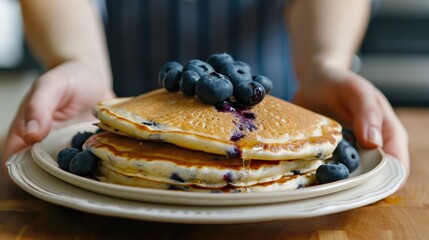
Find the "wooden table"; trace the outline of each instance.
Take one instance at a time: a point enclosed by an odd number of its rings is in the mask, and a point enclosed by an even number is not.
[[[412,159],[411,174],[406,184],[401,190],[385,199],[374,204],[349,211],[320,217],[296,220],[287,220],[247,224],[217,225],[192,225],[149,222],[102,216],[90,214],[69,209],[42,201],[26,193],[7,180],[1,174],[0,195],[0,239],[134,239],[222,239],[369,239],[429,239],[429,113],[429,109],[397,109],[398,114],[409,131],[411,159]]]

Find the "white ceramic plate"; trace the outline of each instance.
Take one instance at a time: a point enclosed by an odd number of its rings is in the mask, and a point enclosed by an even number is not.
[[[360,151],[361,159],[360,167],[347,179],[331,183],[294,190],[264,193],[231,193],[227,194],[219,193],[202,193],[140,188],[101,182],[71,174],[60,169],[55,160],[57,152],[66,147],[69,143],[73,135],[80,131],[95,131],[96,127],[89,123],[85,123],[72,126],[53,132],[43,141],[34,145],[31,151],[33,158],[39,166],[54,176],[66,182],[84,189],[110,196],[126,199],[160,203],[188,205],[213,205],[211,206],[228,205],[265,204],[311,198],[341,191],[361,184],[371,179],[385,167],[386,163],[384,155],[378,150],[364,150]]]
[[[120,199],[88,191],[62,181],[43,170],[33,160],[29,152],[25,150],[10,158],[6,164],[11,177],[22,189],[39,198],[52,203],[91,213],[144,220],[180,223],[209,224],[224,224],[257,222],[286,219],[314,217],[348,210],[371,204],[388,196],[396,191],[405,179],[405,172],[400,162],[388,156],[385,157],[386,165],[384,169],[369,180],[355,187],[335,193],[308,199],[271,204],[238,206],[185,206],[150,203]]]

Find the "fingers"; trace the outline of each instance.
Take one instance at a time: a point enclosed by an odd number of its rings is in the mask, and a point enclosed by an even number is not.
[[[26,96],[21,104],[16,116],[13,121],[6,139],[6,144],[3,156],[4,162],[12,154],[46,137],[50,130],[52,125],[53,115],[61,95],[62,94],[61,87],[58,87],[60,80],[54,82],[53,79],[50,75],[45,75],[35,81],[30,91]]]
[[[351,72],[337,69],[329,69],[329,74],[323,75],[319,78],[328,80],[320,82],[326,87],[318,86],[319,91],[323,94],[315,94],[307,89],[298,91],[294,101],[306,107],[311,107],[312,109],[332,117],[340,121],[344,127],[352,127],[357,139],[362,146],[368,148],[373,148],[380,147],[387,153],[401,161],[408,173],[410,163],[408,145],[408,134],[396,115],[388,101],[378,89],[368,81],[362,77]],[[310,98],[306,96],[314,95]],[[316,89],[313,84],[312,88]]]
[[[4,161],[6,161],[10,156],[12,154],[22,149],[26,146],[26,143],[22,136],[23,136],[24,128],[24,124],[23,117],[22,117],[24,113],[21,109],[22,109],[23,104],[22,102],[20,109],[14,119],[10,128],[6,139],[6,143],[3,154],[2,159]]]
[[[371,148],[383,146],[382,128],[383,122],[383,113],[374,93],[375,90],[373,86],[358,76],[353,76],[357,79],[352,79],[343,83],[347,86],[344,86],[342,94],[343,94],[342,99],[345,99],[345,102],[351,112],[354,131],[358,140],[364,147]]]
[[[384,121],[382,132],[384,139],[384,143],[383,150],[397,159],[402,162],[408,176],[410,165],[410,160],[408,144],[408,134],[406,130],[396,115],[386,98],[380,93],[378,95],[379,102],[382,107],[385,116]]]
[[[347,96],[343,96],[352,112],[353,118],[353,125],[356,136],[359,142],[366,148],[382,147],[384,151],[402,162],[407,173],[409,172],[409,163],[408,136],[405,129],[397,117],[388,101],[381,92],[363,78],[359,78],[352,81],[348,81],[348,86],[344,89],[348,89]]]
[[[46,137],[53,126],[63,126],[74,121],[81,120],[91,114],[88,110],[95,104],[102,99],[114,97],[114,94],[110,88],[109,79],[100,77],[98,73],[85,65],[77,61],[70,61],[59,65],[46,73],[36,80],[31,89],[21,104],[16,116],[9,131],[3,156],[5,160],[12,154]]]
[[[23,138],[27,144],[31,144],[40,140],[47,136],[51,128],[52,124],[54,111],[57,107],[63,93],[62,87],[57,86],[63,84],[61,79],[56,79],[54,75],[47,74],[41,77],[34,84],[28,100],[23,108],[24,114]]]
[[[410,160],[408,146],[408,136],[405,130],[400,122],[394,121],[389,121],[385,126],[383,130],[384,140],[385,140],[383,150],[387,153],[391,155],[400,161],[403,165],[408,176],[410,168]]]

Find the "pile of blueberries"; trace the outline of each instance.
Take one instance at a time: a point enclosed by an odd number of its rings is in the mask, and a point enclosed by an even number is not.
[[[93,177],[96,171],[98,163],[98,158],[94,154],[87,150],[82,150],[82,146],[88,138],[95,133],[84,131],[86,132],[79,132],[72,137],[71,143],[71,147],[65,148],[58,152],[57,157],[57,163],[61,169],[76,175],[87,177]]]
[[[348,130],[343,130],[343,138],[337,146],[334,152],[332,158],[333,162],[329,163],[323,164],[317,169],[316,174],[316,178],[319,183],[327,183],[336,181],[348,178],[350,173],[354,172],[359,166],[360,162],[360,156],[356,148],[356,139],[352,132]]]
[[[261,75],[252,75],[250,66],[246,62],[234,60],[232,56],[226,53],[217,53],[209,56],[206,62],[198,59],[194,59],[187,62],[183,67],[181,63],[175,61],[171,61],[164,64],[160,70],[158,77],[159,84],[167,90],[172,92],[180,90],[187,96],[196,96],[203,102],[214,106],[226,101],[235,102],[245,107],[251,107],[262,101],[266,94],[270,92],[272,88],[272,81],[268,77]]]

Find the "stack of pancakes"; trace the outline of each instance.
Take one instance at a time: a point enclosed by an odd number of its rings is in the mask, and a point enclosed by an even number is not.
[[[103,101],[94,107],[94,115],[100,120],[99,127],[107,131],[93,135],[83,146],[99,157],[99,178],[103,181],[133,186],[190,191],[217,192],[245,192],[289,190],[309,186],[315,182],[315,170],[331,156],[342,137],[341,126],[335,121],[272,96],[266,96],[262,102],[252,108],[242,108],[226,102],[216,107],[202,103],[197,97],[187,97],[179,92],[171,92],[161,89],[132,98],[119,98]]]

